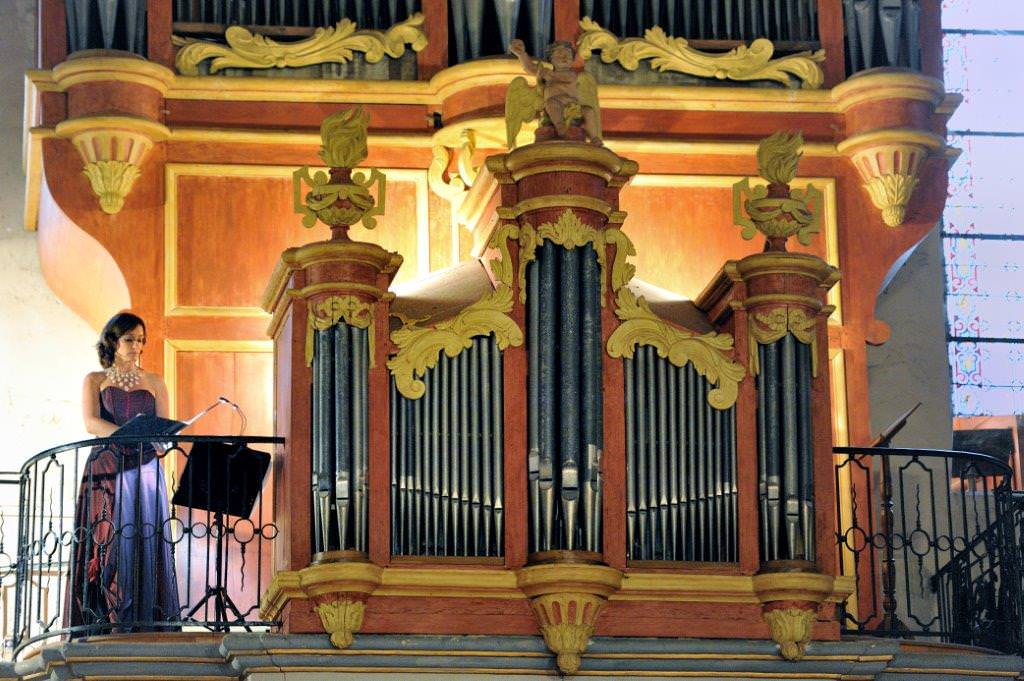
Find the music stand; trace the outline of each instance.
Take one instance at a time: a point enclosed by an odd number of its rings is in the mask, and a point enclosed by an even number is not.
[[[127,421],[111,434],[112,437],[156,437],[176,434],[186,426],[186,422],[143,414],[139,414]]]
[[[216,531],[215,585],[208,585],[204,595],[186,615],[186,619],[193,617],[202,607],[212,600],[218,625],[215,629],[227,629],[229,610],[235,617],[237,622],[244,622],[244,617],[228,594],[224,580],[223,554],[226,550],[224,536],[234,531],[224,525],[223,515],[249,518],[270,463],[270,455],[236,443],[202,441],[194,443],[179,481],[179,486],[172,499],[174,505],[214,513],[210,536]]]

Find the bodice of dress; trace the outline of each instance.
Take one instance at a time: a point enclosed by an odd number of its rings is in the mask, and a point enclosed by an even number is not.
[[[149,391],[142,389],[127,391],[115,386],[107,386],[100,392],[101,418],[119,426],[140,414],[151,416],[156,414],[155,396]]]

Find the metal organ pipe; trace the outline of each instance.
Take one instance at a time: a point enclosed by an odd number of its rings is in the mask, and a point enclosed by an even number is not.
[[[812,356],[810,347],[801,343],[790,333],[776,342],[758,346],[760,370],[757,376],[759,487],[763,560],[815,560],[813,483],[813,439],[811,425]]]
[[[492,336],[472,338],[472,345],[451,359],[442,353],[435,366],[424,373],[425,394],[418,399],[408,399],[393,389],[396,406],[391,424],[392,466],[402,471],[393,485],[402,500],[411,497],[412,501],[399,501],[397,512],[392,515],[392,554],[409,556],[500,557],[504,550],[503,499],[504,450],[501,354]]]
[[[590,245],[568,249],[547,240],[538,246],[535,260],[528,265],[527,281],[528,405],[528,458],[527,465],[530,517],[530,544],[532,551],[565,550],[600,551],[601,482],[600,464],[603,445],[602,390],[601,273],[594,249]]]
[[[624,359],[626,422],[626,468],[627,547],[629,560],[712,561],[737,562],[735,464],[735,408],[722,411],[714,408],[706,400],[712,387],[689,363],[681,368],[660,357],[653,346],[639,346],[633,358]]]
[[[316,552],[343,550],[366,551],[367,503],[366,471],[368,460],[368,428],[367,409],[369,348],[367,331],[341,322],[329,328],[315,331],[313,367],[312,469],[314,530],[314,547]],[[398,486],[401,480],[393,476],[393,484]]]

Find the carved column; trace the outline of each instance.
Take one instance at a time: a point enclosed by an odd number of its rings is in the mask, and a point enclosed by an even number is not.
[[[386,364],[388,346],[389,286],[403,258],[374,244],[351,241],[346,232],[357,220],[372,228],[374,215],[384,210],[369,193],[372,182],[377,182],[377,195],[383,197],[383,176],[374,169],[367,179],[353,173],[353,167],[366,157],[366,116],[358,109],[326,118],[321,130],[324,142],[321,156],[330,167],[329,173],[296,172],[297,197],[301,179],[311,185],[304,202],[296,207],[308,227],[319,219],[332,229],[332,239],[285,250],[264,296],[263,307],[273,315],[269,331],[275,342],[276,432],[287,439],[275,462],[275,516],[282,525],[275,552],[275,577],[260,603],[265,617],[283,619],[285,631],[310,631],[311,611],[315,611],[335,646],[346,647],[361,624],[365,600],[380,582],[381,566],[388,562],[389,391]]]
[[[636,164],[602,147],[566,141],[553,141],[529,145],[489,159],[486,165],[500,185],[499,225],[489,245],[503,256],[492,266],[493,277],[514,290],[514,318],[523,319],[527,336],[525,362],[526,414],[508,414],[510,431],[517,419],[526,433],[526,459],[508,463],[526,476],[527,502],[525,532],[515,534],[528,542],[528,566],[520,571],[520,584],[529,597],[547,644],[559,655],[558,664],[565,673],[575,672],[606,597],[617,589],[622,575],[614,566],[624,566],[622,461],[609,462],[602,454],[606,448],[622,458],[622,362],[611,362],[603,348],[616,323],[613,311],[614,294],[629,279],[624,259],[630,249],[618,228],[623,216],[618,210],[618,190],[637,170]],[[615,491],[611,509],[605,513],[605,490]]]
[[[758,151],[759,172],[768,182],[766,187],[744,180],[735,185],[735,219],[749,239],[759,232],[766,237],[766,251],[727,263],[725,270],[732,288],[724,297],[747,332],[748,369],[755,379],[756,392],[757,486],[761,567],[753,585],[762,606],[763,616],[785,659],[802,658],[821,604],[833,591],[836,569],[833,546],[835,502],[832,477],[831,430],[827,320],[833,308],[825,301],[828,290],[839,280],[839,272],[817,256],[787,252],[787,240],[794,235],[805,245],[817,231],[822,199],[812,186],[801,192],[788,187],[795,175],[802,138],[777,134],[763,141]]]

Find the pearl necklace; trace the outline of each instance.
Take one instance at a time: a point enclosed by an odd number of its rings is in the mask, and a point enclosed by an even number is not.
[[[123,390],[128,391],[138,385],[141,377],[141,373],[138,367],[133,365],[127,371],[119,371],[115,365],[107,368],[105,373],[110,384]]]

